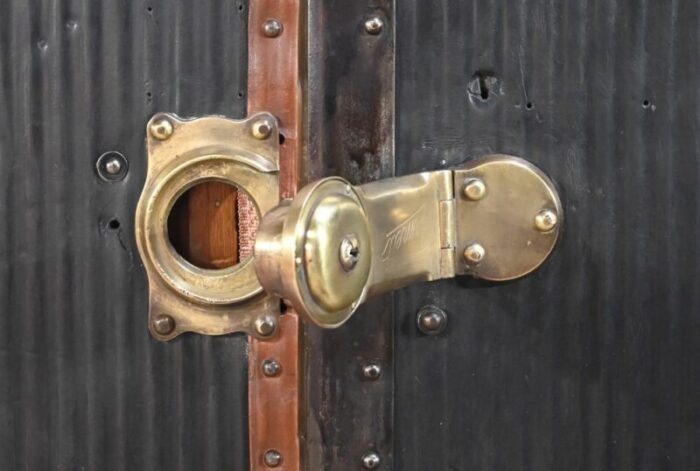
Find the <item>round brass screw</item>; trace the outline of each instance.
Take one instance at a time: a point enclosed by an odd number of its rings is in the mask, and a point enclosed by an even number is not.
[[[155,139],[163,141],[171,137],[173,133],[174,129],[172,124],[169,119],[165,118],[159,118],[151,123],[149,130],[151,134]]]
[[[167,335],[173,332],[175,328],[175,323],[174,319],[170,316],[166,314],[159,314],[154,318],[153,323],[153,330],[160,335]]]
[[[481,262],[485,256],[485,250],[483,246],[478,243],[473,243],[466,247],[463,254],[465,260],[470,263],[477,264]]]
[[[353,269],[357,264],[359,260],[359,242],[357,238],[354,234],[350,234],[343,238],[340,245],[339,254],[340,263],[344,270],[349,271]]]
[[[276,322],[274,317],[268,315],[264,315],[255,320],[255,329],[258,334],[266,337],[271,335],[275,331],[276,327]]]
[[[558,222],[558,218],[556,213],[549,209],[544,209],[539,211],[535,217],[535,225],[538,230],[542,232],[546,232],[550,231],[555,228]]]
[[[271,120],[267,118],[262,118],[255,121],[252,126],[252,135],[257,139],[262,140],[266,139],[272,134],[273,124]]]
[[[470,178],[465,183],[463,192],[465,197],[470,200],[475,201],[481,200],[486,194],[486,188],[485,184],[482,179],[474,178]]]
[[[263,33],[266,37],[271,38],[277,37],[281,34],[283,27],[281,22],[275,19],[268,19],[263,25]]]
[[[379,455],[375,452],[369,452],[362,457],[362,464],[364,468],[370,470],[378,468],[381,461]]]
[[[266,466],[271,468],[278,467],[282,462],[282,457],[281,453],[273,449],[269,449],[264,454],[264,462]]]
[[[421,332],[427,335],[436,335],[442,332],[445,328],[447,324],[447,315],[445,311],[435,306],[424,306],[418,311],[416,320],[418,328]]]
[[[277,361],[273,359],[268,359],[263,362],[262,367],[263,374],[268,377],[273,377],[278,376],[281,372],[281,368],[282,370],[281,364]]]
[[[384,25],[384,21],[381,17],[377,16],[369,17],[365,22],[364,26],[366,32],[372,35],[376,35],[380,33],[383,29]]]
[[[382,370],[380,365],[374,363],[370,363],[363,367],[363,375],[365,378],[373,381],[378,379],[381,376]]]

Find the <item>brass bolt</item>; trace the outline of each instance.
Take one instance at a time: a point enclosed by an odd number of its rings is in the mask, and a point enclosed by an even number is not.
[[[280,452],[271,448],[264,453],[264,462],[266,466],[271,468],[278,467],[282,462],[282,456]]]
[[[273,124],[270,119],[266,118],[262,118],[255,121],[252,126],[252,135],[257,139],[262,140],[266,139],[272,134]]]
[[[485,250],[483,246],[478,243],[473,243],[466,247],[463,254],[464,258],[468,263],[477,264],[481,262],[485,256]]]
[[[485,184],[482,179],[475,178],[471,178],[466,181],[464,187],[463,193],[466,198],[473,201],[477,201],[482,199],[486,193],[486,188]]]
[[[379,34],[383,29],[384,25],[384,21],[381,17],[377,16],[369,17],[365,22],[364,26],[366,32],[370,34],[375,35]]]
[[[162,141],[166,140],[172,136],[174,129],[172,123],[166,118],[159,118],[151,123],[149,130],[151,135],[156,139]]]
[[[175,323],[174,319],[170,316],[166,314],[158,314],[153,320],[153,328],[157,334],[165,336],[172,333],[175,328]]]
[[[271,38],[278,37],[281,33],[283,28],[282,23],[275,19],[268,19],[263,25],[263,34],[267,37]]]
[[[281,364],[277,361],[273,359],[268,359],[263,362],[262,367],[263,374],[268,377],[273,377],[278,376],[281,372]]]
[[[556,213],[549,209],[543,209],[536,214],[535,221],[535,225],[538,230],[542,232],[546,232],[550,231],[555,228],[558,222],[558,218]]]
[[[255,320],[255,329],[258,334],[266,337],[271,335],[275,331],[276,327],[276,322],[273,316],[268,315],[264,315]]]

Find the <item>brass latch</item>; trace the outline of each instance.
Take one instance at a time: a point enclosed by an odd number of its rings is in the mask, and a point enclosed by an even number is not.
[[[270,115],[261,114],[242,121],[210,117],[185,122],[172,115],[162,115],[151,120],[150,130],[159,118],[168,124],[168,143],[153,132],[148,135],[149,174],[138,209],[136,229],[140,252],[148,272],[151,291],[151,320],[166,311],[178,326],[167,334],[153,332],[164,340],[187,330],[210,334],[243,331],[260,336],[270,335],[256,327],[271,311],[278,297],[291,304],[295,310],[322,327],[338,327],[369,297],[415,283],[453,277],[463,274],[494,281],[512,280],[532,272],[546,260],[557,242],[562,220],[562,208],[554,185],[541,170],[521,158],[505,155],[493,155],[475,159],[456,169],[427,172],[355,186],[341,178],[331,177],[306,185],[293,200],[277,201],[278,145],[276,124]],[[168,244],[166,219],[176,197],[195,183],[213,179],[229,181],[246,190],[262,216],[252,260],[227,270],[202,270],[187,263]],[[269,139],[255,135],[261,118],[267,122]]]

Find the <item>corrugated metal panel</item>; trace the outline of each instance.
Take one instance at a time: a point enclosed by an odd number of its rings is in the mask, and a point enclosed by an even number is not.
[[[425,1],[398,2],[397,47],[397,174],[449,166],[479,154],[501,152],[521,155],[536,162],[559,183],[567,214],[565,233],[556,253],[541,270],[523,280],[500,286],[460,279],[406,289],[397,296],[396,451],[397,470],[671,470],[700,469],[698,446],[700,427],[700,204],[700,74],[700,3],[693,1]],[[416,309],[428,302],[442,306],[450,315],[448,333],[441,337],[420,337],[414,326]],[[467,84],[476,71],[493,72],[501,81],[503,92],[476,106],[468,99]]]
[[[207,469],[247,469],[247,377],[244,336],[211,339],[191,335],[167,345],[153,341],[147,330],[147,284],[133,240],[133,214],[145,173],[144,130],[147,119],[156,111],[174,111],[183,116],[214,113],[241,118],[245,113],[247,4],[234,1],[106,1],[7,0],[0,18],[0,207],[0,302],[0,468],[8,470]],[[102,182],[93,171],[97,156],[109,150],[121,151],[131,162],[127,180],[117,183]]]

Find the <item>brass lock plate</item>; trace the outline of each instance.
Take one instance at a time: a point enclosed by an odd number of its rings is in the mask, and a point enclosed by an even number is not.
[[[465,274],[492,281],[505,281],[525,276],[541,265],[552,252],[559,236],[563,214],[555,186],[539,168],[520,158],[506,155],[491,155],[471,161],[455,169],[421,173],[354,186],[342,178],[331,177],[306,185],[293,200],[279,201],[279,143],[276,119],[264,112],[241,121],[212,116],[188,121],[166,113],[155,116],[148,125],[148,175],[136,213],[136,234],[139,250],[149,277],[150,297],[149,327],[154,336],[165,341],[187,331],[216,335],[239,331],[264,338],[276,333],[280,297],[317,325],[328,328],[341,326],[368,297],[412,284]],[[228,268],[214,270],[197,267],[178,254],[168,239],[168,216],[177,198],[194,185],[213,180],[229,183],[245,191],[262,217],[255,241],[254,256]]]
[[[210,335],[217,335],[240,331],[262,337],[274,335],[279,302],[265,293],[257,278],[252,256],[234,266],[216,270],[197,267],[181,256],[174,248],[168,236],[168,217],[178,197],[195,185],[208,181],[218,181],[231,184],[245,191],[261,216],[278,204],[279,139],[276,120],[271,114],[260,113],[243,120],[233,120],[220,117],[205,117],[186,121],[172,114],[160,114],[153,117],[147,127],[148,173],[136,214],[136,240],[149,280],[149,327],[155,338],[169,340],[184,332],[190,331]]]

